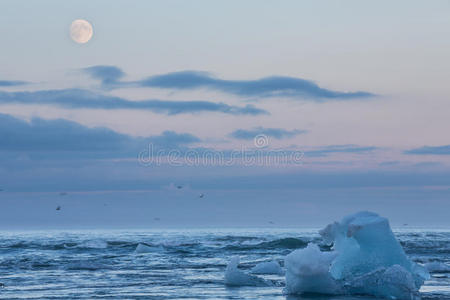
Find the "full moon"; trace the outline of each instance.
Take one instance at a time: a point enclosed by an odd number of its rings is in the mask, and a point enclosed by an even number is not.
[[[87,21],[82,19],[78,19],[73,21],[70,27],[70,36],[75,42],[84,44],[88,42],[92,37],[93,33],[93,28],[91,24]]]

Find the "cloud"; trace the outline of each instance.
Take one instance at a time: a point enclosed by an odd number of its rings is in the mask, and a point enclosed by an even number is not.
[[[334,91],[319,87],[318,85],[311,81],[299,78],[280,76],[275,76],[267,77],[255,80],[224,80],[213,77],[207,73],[194,71],[183,71],[159,75],[150,77],[139,82],[140,86],[163,88],[180,89],[178,90],[205,88],[246,97],[265,97],[278,96],[298,98],[344,99],[361,98],[373,96],[370,92],[344,92]]]
[[[28,92],[24,91],[20,92],[10,92],[0,91],[0,103],[38,104],[59,106],[67,108],[109,109],[124,109],[149,110],[154,112],[172,115],[186,113],[214,112],[218,112],[235,115],[255,115],[268,114],[268,112],[251,105],[247,105],[242,107],[229,105],[224,103],[218,103],[206,101],[174,101],[154,100],[132,101],[117,97],[100,94],[81,89],[64,89],[60,90],[48,90]]]
[[[366,153],[371,152],[378,149],[378,147],[370,146],[365,147],[354,145],[332,145],[328,146],[322,147],[316,150],[305,151],[305,155],[307,156],[318,157],[326,156],[330,154],[339,153]]]
[[[253,139],[257,136],[262,134],[276,139],[280,139],[291,138],[297,135],[302,134],[308,132],[304,130],[287,130],[279,128],[271,128],[257,127],[249,130],[244,129],[240,129],[232,132],[230,136],[237,139],[249,140]]]
[[[408,150],[403,153],[407,154],[426,155],[450,155],[450,145],[444,145],[442,146],[426,146],[409,150]]]
[[[1,139],[0,150],[5,151],[81,151],[89,150],[92,151],[106,150],[113,151],[123,147],[126,144],[132,142],[131,138],[125,135],[120,134],[105,128],[88,128],[77,123],[64,120],[46,120],[35,118],[28,122],[18,119],[8,115],[0,114],[0,137]]]
[[[102,84],[106,85],[109,84],[114,84],[118,82],[118,80],[125,76],[125,74],[120,68],[113,66],[97,65],[99,66],[94,66],[82,69],[82,71],[83,71],[88,74],[92,77],[96,79],[101,80]]]
[[[7,87],[18,86],[28,84],[28,82],[24,81],[14,81],[4,80],[0,80],[0,87]]]
[[[110,156],[114,154],[121,156],[130,154],[132,156],[136,157],[138,152],[144,147],[151,143],[158,147],[168,147],[175,148],[202,141],[198,138],[188,133],[178,133],[171,131],[165,131],[160,135],[145,137],[135,137],[119,133],[109,129],[100,127],[90,128],[75,122],[62,119],[52,120],[46,120],[38,118],[34,118],[29,122],[4,114],[0,114],[0,151],[27,152],[70,152],[78,157],[79,152],[93,152],[101,155]]]
[[[177,148],[181,146],[201,142],[201,139],[191,134],[187,133],[177,133],[173,131],[164,131],[161,135],[157,136],[153,136],[146,139],[147,142],[157,145],[159,147],[170,150],[172,148]]]
[[[226,80],[217,78],[206,72],[194,71],[187,71],[175,72],[153,76],[137,81],[118,81],[123,75],[122,70],[116,67],[106,66],[95,66],[84,70],[90,75],[96,79],[100,79],[103,85],[111,88],[131,86],[146,87],[178,90],[207,89],[219,91],[244,97],[270,97],[275,96],[327,101],[325,100],[342,100],[358,98],[365,98],[374,96],[374,94],[362,91],[350,92],[346,92],[336,91],[320,87],[315,83],[309,80],[299,78],[283,76],[272,76],[254,80]]]

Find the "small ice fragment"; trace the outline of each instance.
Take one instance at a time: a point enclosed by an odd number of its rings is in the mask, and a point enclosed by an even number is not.
[[[284,273],[280,265],[277,261],[271,261],[267,262],[261,262],[251,269],[251,273],[256,274],[266,274],[283,275]]]
[[[253,275],[248,274],[243,271],[238,269],[239,257],[235,256],[231,260],[227,266],[225,273],[225,284],[229,286],[269,286],[273,284],[263,279]]]

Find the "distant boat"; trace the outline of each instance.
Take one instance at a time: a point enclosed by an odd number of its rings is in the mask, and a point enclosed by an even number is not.
[[[180,185],[177,186],[178,189],[182,189],[184,187]]]
[[[199,196],[199,198],[203,198],[204,196],[204,194],[202,192]]]
[[[57,206],[56,209],[58,211],[60,211],[61,210],[61,206]]]
[[[159,217],[155,217],[154,220],[156,221],[160,221],[160,218]]]
[[[69,193],[65,192],[60,192],[60,193],[61,196],[65,196]]]

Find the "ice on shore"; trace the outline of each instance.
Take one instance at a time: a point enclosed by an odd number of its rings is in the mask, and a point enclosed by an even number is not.
[[[250,272],[254,274],[267,274],[280,275],[284,275],[284,273],[280,265],[277,261],[270,261],[268,262],[262,262],[253,267]]]
[[[286,292],[292,294],[299,294],[309,292],[331,294],[364,294],[392,299],[413,299],[417,297],[419,288],[429,276],[426,269],[416,264],[407,258],[404,251],[391,230],[387,219],[370,212],[361,212],[346,217],[341,221],[329,225],[319,232],[325,241],[333,245],[333,251],[322,252],[317,245],[311,243],[304,249],[297,250],[288,255],[285,260],[286,272]]]
[[[238,269],[239,261],[239,257],[235,256],[230,261],[226,268],[225,277],[225,284],[229,286],[270,286],[271,284],[270,282],[256,276],[248,274],[242,270]]]

